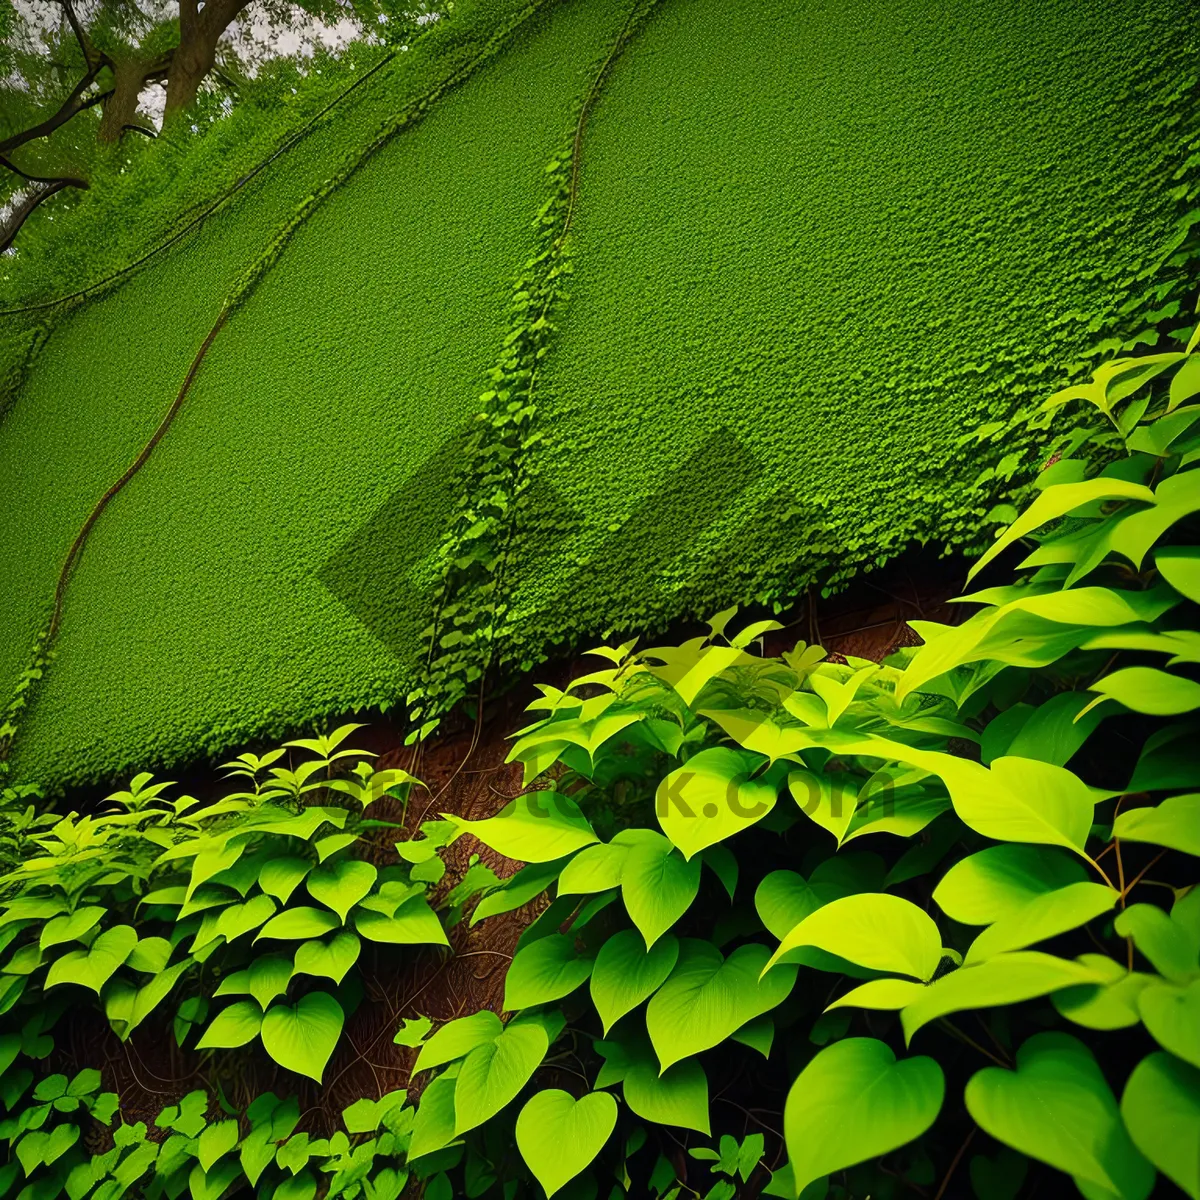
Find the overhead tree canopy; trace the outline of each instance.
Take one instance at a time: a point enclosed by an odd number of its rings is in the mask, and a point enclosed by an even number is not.
[[[13,0],[0,0],[0,72],[0,165],[8,170],[0,200],[7,191],[9,210],[0,228],[0,251],[10,246],[26,217],[41,203],[64,188],[88,189],[94,161],[130,132],[156,137],[155,123],[138,107],[148,88],[158,84],[166,91],[160,105],[164,124],[193,109],[208,83],[220,106],[237,96],[264,63],[285,53],[303,54],[320,30],[335,26],[339,41],[367,37],[404,41],[437,10],[433,4],[373,0],[92,0],[37,0],[19,9]]]

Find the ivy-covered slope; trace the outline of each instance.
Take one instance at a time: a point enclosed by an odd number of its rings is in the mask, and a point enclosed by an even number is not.
[[[18,676],[72,536],[160,419],[224,301],[256,263],[268,266],[214,343],[176,424],[96,527],[69,588],[57,658],[16,744],[17,772],[65,783],[174,760],[362,706],[399,699],[437,658],[442,680],[491,655],[528,665],[551,643],[707,613],[731,600],[783,601],[893,555],[914,538],[961,546],[979,542],[992,505],[1015,496],[1044,456],[1029,434],[963,449],[960,438],[985,420],[1001,423],[1080,359],[1150,328],[1172,329],[1183,285],[1165,250],[1197,182],[1196,42],[1184,0],[1148,6],[976,1],[968,6],[787,6],[779,0],[660,0],[625,48],[627,5],[550,0],[509,39],[500,36],[523,12],[514,0],[478,0],[470,37],[396,61],[197,233],[54,330],[0,432],[0,562],[20,564],[0,589],[0,690]],[[481,451],[458,479],[468,429],[492,367],[511,355],[513,278],[541,243],[532,223],[574,170],[571,295],[534,269],[536,287],[554,295],[553,323],[514,358],[518,414],[492,392]],[[507,610],[483,612],[470,569],[445,585],[461,563],[483,564]],[[424,110],[415,103],[491,47],[497,54]],[[569,166],[561,158],[599,73],[604,83]],[[422,119],[352,171],[365,146],[418,111]],[[444,605],[431,648],[420,639],[440,573]]]
[[[958,437],[1045,394],[1046,383],[1122,325],[1139,331],[1163,316],[1154,271],[1178,214],[1170,183],[1197,131],[1194,22],[1188,3],[1042,2],[795,4],[782,0],[665,0],[613,77],[589,133],[575,236],[577,273],[555,351],[541,382],[538,421],[552,436],[532,466],[554,489],[528,522],[516,608],[519,650],[581,630],[630,629],[714,611],[730,602],[797,596],[809,581],[843,578],[917,539],[959,544],[976,542],[997,485],[971,490],[982,469],[1008,455],[1003,475],[1024,478],[1040,463],[1037,445],[963,454]]]
[[[542,197],[544,164],[571,129],[574,104],[624,16],[598,0],[572,0],[523,25],[507,50],[438,102],[424,121],[392,142],[297,229],[287,250],[212,345],[182,413],[149,461],[97,525],[68,590],[56,660],[17,748],[19,771],[86,776],[122,767],[146,744],[159,761],[224,744],[230,736],[379,700],[402,686],[419,655],[419,620],[390,620],[384,645],[333,595],[380,592],[403,607],[404,578],[361,578],[352,559],[325,584],[317,573],[420,467],[425,471],[402,495],[417,499],[380,534],[398,554],[422,537],[431,549],[444,523],[436,501],[453,471],[429,469],[428,458],[470,418],[479,381],[503,338],[511,276],[534,240],[530,227]],[[93,503],[136,453],[170,403],[232,280],[275,231],[249,204],[224,217],[230,234],[215,225],[55,332],[0,433],[2,560],[23,565],[0,601],[4,648],[0,677],[9,687],[41,622],[66,548]]]

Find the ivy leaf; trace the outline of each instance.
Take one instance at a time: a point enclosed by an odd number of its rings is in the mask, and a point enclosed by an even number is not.
[[[471,927],[490,916],[513,911],[544,892],[560,875],[569,860],[562,859],[544,863],[537,863],[526,866],[504,881],[503,885],[483,897],[477,905],[470,919]]]
[[[994,760],[989,769],[962,759],[958,768],[944,770],[943,775],[959,818],[978,833],[999,841],[1061,845],[1082,854],[1094,817],[1095,795],[1068,769],[1033,760],[1007,756]]]
[[[667,935],[656,941],[651,949],[647,950],[638,931],[626,929],[608,938],[598,951],[590,981],[590,992],[605,1034],[619,1018],[631,1011],[655,992],[668,977],[675,965],[679,954],[679,942],[673,935]]]
[[[1057,850],[1030,845],[1006,844],[985,849],[969,856],[950,868],[934,890],[933,899],[952,920],[969,925],[992,924],[1012,915],[1034,898],[1086,880],[1086,871],[1082,863]]]
[[[931,1021],[957,1011],[1007,1005],[1035,998],[1074,985],[1104,983],[1108,973],[1084,964],[1035,951],[1018,951],[995,956],[982,963],[954,971],[926,987],[921,995],[901,1011],[901,1019],[908,1044],[917,1031]]]
[[[1141,903],[1130,906],[1116,918],[1113,926],[1119,936],[1131,938],[1137,948],[1159,973],[1178,983],[1187,983],[1194,977],[1200,964],[1200,929],[1190,929],[1184,921],[1176,920],[1174,912],[1170,915],[1153,905]]]
[[[46,923],[41,932],[38,943],[39,947],[44,950],[56,945],[78,940],[92,929],[108,911],[102,905],[79,906],[72,914],[54,917]]]
[[[295,1006],[275,1005],[266,1014],[262,1022],[261,1034],[264,1047],[272,1058],[283,1067],[321,1082],[324,1068],[335,1047],[344,1023],[344,1011],[333,997],[323,992],[315,992],[301,998]]]
[[[324,863],[308,874],[305,883],[309,894],[320,903],[335,912],[344,926],[350,910],[370,892],[378,876],[377,868],[369,863],[352,859],[342,859],[334,863]]]
[[[825,774],[819,775],[807,770],[798,769],[790,772],[787,778],[788,788],[802,813],[833,836],[838,846],[842,845],[856,812],[858,793],[852,781]]]
[[[1018,1049],[1016,1071],[993,1067],[980,1070],[968,1081],[964,1100],[973,1119],[987,1134],[1025,1154],[1047,1163],[1084,1183],[1125,1200],[1145,1200],[1154,1186],[1155,1172],[1129,1139],[1109,1085],[1088,1048],[1070,1035],[1055,1032],[1033,1035]]]
[[[1105,500],[1134,500],[1154,504],[1154,492],[1142,485],[1118,479],[1102,477],[1082,482],[1053,485],[1043,490],[1034,501],[973,566],[968,574],[968,581],[1007,547],[1042,526],[1061,517],[1082,506]]]
[[[643,1042],[631,1052],[623,1081],[624,1098],[631,1111],[650,1122],[695,1130],[706,1135],[710,1134],[708,1083],[706,1074],[698,1061],[691,1059],[676,1063],[661,1074],[649,1045]]]
[[[1119,899],[1119,893],[1111,887],[1089,882],[1080,882],[1033,898],[979,934],[967,951],[964,965],[972,965],[1000,953],[1018,950],[1077,928],[1114,907]]]
[[[215,924],[214,935],[224,936],[227,942],[231,942],[246,933],[260,926],[272,916],[276,908],[275,901],[269,896],[260,893],[244,903],[230,905],[222,911]]]
[[[560,999],[575,990],[590,976],[594,959],[575,954],[573,938],[558,932],[539,939],[520,949],[511,961],[505,983],[504,1010],[512,1011]]]
[[[44,986],[48,988],[65,983],[73,983],[90,989],[98,995],[106,982],[126,960],[137,945],[138,935],[130,925],[120,925],[100,933],[86,950],[71,951],[54,961],[50,966]]]
[[[440,814],[460,833],[470,833],[485,845],[507,857],[527,863],[542,863],[559,859],[599,840],[576,803],[568,796],[552,790],[539,790],[517,797],[496,816],[482,821],[469,821],[451,814]]]
[[[1192,602],[1200,604],[1200,547],[1184,547],[1176,546],[1159,548],[1155,554],[1155,564],[1160,574],[1173,588]],[[1193,362],[1200,363],[1199,357]]]
[[[343,929],[337,933],[327,942],[315,940],[302,943],[296,950],[294,966],[291,970],[291,977],[306,975],[329,978],[339,985],[359,957],[361,946],[359,939],[355,934]]]
[[[462,1064],[457,1078],[455,1096],[455,1136],[459,1135],[482,1124],[516,1097],[541,1063],[549,1048],[547,1030],[537,1021],[522,1021],[518,1017],[495,1038],[478,1046],[469,1053]]]
[[[725,747],[714,747],[695,754],[682,766],[672,771],[660,782],[656,793],[655,808],[662,831],[688,860],[706,847],[722,841],[762,819],[774,807],[777,797],[776,784],[750,778],[763,762],[757,754]]]
[[[198,1140],[197,1158],[204,1172],[209,1172],[219,1159],[238,1145],[239,1139],[239,1128],[237,1120],[226,1120],[210,1123],[201,1133]]]
[[[283,911],[268,921],[255,937],[255,943],[264,938],[284,940],[297,940],[315,938],[339,928],[339,921],[332,912],[309,906],[298,906]]]
[[[415,1048],[423,1047],[433,1023],[427,1015],[415,1018],[406,1018],[393,1039],[394,1044],[402,1045]]]
[[[286,992],[287,986],[292,974],[292,964],[286,957],[271,955],[253,961],[246,969],[234,973],[223,979],[213,995],[218,997],[227,995],[250,994],[257,1002],[260,1008],[265,1010],[275,997]]]
[[[499,1017],[489,1010],[484,1009],[468,1016],[452,1020],[443,1026],[424,1042],[413,1068],[413,1074],[465,1057],[476,1048],[494,1041],[503,1032],[504,1026]]]
[[[867,981],[826,1006],[826,1012],[845,1007],[853,1007],[884,1011],[899,1010],[919,999],[925,993],[925,985],[908,980],[892,978]]]
[[[408,1155],[409,1162],[442,1149],[455,1140],[455,1113],[454,1109],[458,1068],[456,1064],[430,1082],[422,1094],[416,1113]]]
[[[933,920],[921,909],[910,902],[888,894],[865,893],[831,901],[808,916],[787,934],[767,965],[771,967],[791,951],[804,947],[815,947],[870,969],[910,976],[926,981],[933,977],[941,960],[941,937]]]
[[[617,1105],[612,1096],[604,1092],[591,1092],[577,1101],[567,1092],[555,1088],[539,1092],[526,1103],[516,1121],[516,1143],[525,1163],[550,1197],[581,1172],[594,1160],[611,1136],[617,1120]]]
[[[677,1061],[719,1044],[753,1019],[778,1006],[792,991],[798,968],[789,965],[767,970],[768,951],[764,946],[749,944],[739,947],[726,959],[714,945],[694,939],[683,939],[680,944],[679,958],[670,976],[652,997],[646,1015],[647,1030],[664,1071]]]
[[[1163,1048],[1195,1067],[1200,1067],[1200,978],[1185,988],[1156,983],[1143,989],[1138,997],[1138,1009],[1147,1030]]]
[[[1194,1200],[1200,1200],[1200,1104],[1200,1071],[1160,1051],[1143,1058],[1130,1075],[1121,1100],[1121,1113],[1127,1130],[1138,1150]]]
[[[1155,807],[1146,807],[1127,810],[1118,814],[1113,827],[1113,836],[1122,840],[1149,843],[1181,851],[1196,856],[1200,856],[1200,792],[1168,798]]]
[[[1072,987],[1054,993],[1050,1000],[1059,1013],[1074,1023],[1090,1029],[1109,1030],[1134,1026],[1141,1020],[1138,1004],[1139,994],[1159,977],[1149,974],[1129,971],[1105,955],[1087,954],[1079,956],[1078,961],[1105,974],[1105,983]]]
[[[945,1084],[942,1070],[932,1058],[920,1056],[897,1061],[890,1047],[872,1038],[846,1038],[820,1051],[797,1077],[788,1094],[784,1116],[784,1134],[793,1175],[793,1195],[798,1197],[804,1188],[820,1177],[895,1150],[924,1133],[938,1116],[944,1097]]]
[[[210,1023],[197,1045],[197,1049],[224,1048],[236,1048],[249,1042],[259,1034],[263,1019],[261,1009],[252,1001],[239,1001],[222,1010]]]
[[[650,830],[628,830],[625,835],[637,834],[636,838],[630,838],[620,873],[622,897],[630,917],[641,932],[649,949],[687,911],[699,891],[701,864],[699,859],[688,861],[664,837]]]
[[[287,904],[291,894],[312,868],[314,864],[310,860],[296,856],[270,857],[259,870],[258,883],[262,891],[276,898],[283,904]]]
[[[137,988],[120,979],[110,980],[104,991],[105,1014],[113,1028],[123,1042],[127,1040],[131,1033],[168,995],[178,979],[191,964],[186,959],[156,975],[142,987]]]
[[[1121,669],[1092,684],[1088,690],[1099,693],[1100,697],[1114,699],[1134,712],[1160,716],[1182,714],[1200,708],[1200,683],[1155,668],[1135,666]]]
[[[375,912],[360,910],[355,913],[355,927],[358,933],[369,940],[391,944],[420,944],[449,945],[444,928],[423,896],[417,895],[404,902],[391,918]]]

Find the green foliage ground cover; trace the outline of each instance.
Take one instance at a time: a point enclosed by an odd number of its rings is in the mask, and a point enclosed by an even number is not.
[[[28,1200],[261,1196],[263,1200],[642,1199],[898,1200],[903,1195],[998,1197],[1078,1194],[1093,1200],[1200,1194],[1200,767],[1194,751],[1200,697],[1200,330],[1185,352],[1116,359],[1046,403],[1093,410],[1037,481],[1037,495],[995,545],[1027,551],[1009,582],[959,597],[972,614],[960,624],[914,623],[923,641],[886,661],[833,661],[803,640],[777,657],[761,652],[777,621],[741,622],[730,608],[684,645],[598,647],[601,667],[541,693],[510,750],[528,786],[495,815],[474,821],[447,812],[403,834],[415,781],[403,771],[376,771],[349,742],[354,726],[226,763],[240,790],[202,802],[142,773],[91,816],[42,810],[35,788],[0,794],[0,1075],[0,1197]],[[364,1000],[358,972],[450,950],[441,924],[485,923],[542,896],[549,902],[519,938],[505,977],[504,1012],[468,1011],[435,1027],[416,997],[389,1015],[399,1053],[357,1045],[344,1020]],[[207,1087],[178,1082],[151,1116],[130,1113],[101,1070],[108,1048],[94,1041],[64,1061],[58,1040],[84,1007],[101,1010],[120,1041],[173,1036]],[[347,1051],[389,1070],[404,1056],[421,1093],[382,1084],[347,1104],[330,1064]],[[505,879],[478,864],[435,902],[444,848],[467,835],[521,866]],[[297,1101],[302,1075],[327,1089],[310,1108]],[[250,1085],[263,1058],[278,1066],[269,1092]]]
[[[1100,22],[1069,6],[974,5],[967,17],[921,6],[902,13],[795,11],[761,0],[729,12],[715,0],[658,3],[606,79],[578,160],[563,157],[578,105],[629,13],[579,1],[553,6],[504,53],[297,223],[289,223],[323,175],[281,163],[296,190],[278,205],[268,176],[205,233],[55,331],[0,433],[4,558],[23,567],[0,595],[0,683],[15,679],[43,615],[59,561],[84,513],[149,432],[229,289],[256,261],[270,268],[215,344],[177,426],[97,528],[69,592],[59,656],[18,746],[19,769],[62,781],[185,756],[327,713],[396,700],[434,664],[442,699],[472,685],[491,658],[526,667],[552,643],[619,626],[653,627],[735,598],[780,603],[892,555],[915,538],[976,546],[993,504],[1019,496],[1046,450],[1040,430],[1007,431],[1006,419],[1043,392],[1049,374],[1134,341],[1178,333],[1185,266],[1169,255],[1180,215],[1197,197],[1194,47],[1182,4],[1112,8]],[[575,213],[574,285],[550,325],[528,307],[546,283],[534,215]],[[340,123],[303,142],[298,162],[353,161],[364,141],[332,149]],[[158,332],[181,278],[199,280],[184,331]],[[455,472],[474,409],[484,433],[460,479]],[[355,101],[370,126],[382,88]],[[435,596],[440,606],[428,646],[419,632]],[[281,258],[269,251],[279,228],[293,231]],[[962,438],[987,418],[991,428],[966,451]],[[578,167],[579,195],[570,205],[563,192]]]
[[[740,601],[799,595],[808,582],[848,577],[915,539],[977,544],[984,515],[1016,473],[1022,483],[1045,455],[1013,438],[963,454],[956,439],[983,422],[1002,421],[1118,327],[1154,325],[1170,301],[1152,287],[1172,274],[1155,272],[1179,211],[1171,182],[1197,132],[1194,25],[1188,4],[958,3],[859,4],[664,0],[611,80],[589,132],[575,237],[576,279],[539,390],[539,423],[549,434],[529,465],[556,493],[524,521],[513,616],[515,652],[584,629],[632,629]],[[1000,475],[971,490],[983,470],[1004,461]]]
[[[23,749],[28,765],[72,760],[82,776],[134,760],[151,743],[163,757],[226,745],[238,728],[262,728],[339,708],[380,702],[402,689],[419,654],[424,611],[404,622],[404,578],[353,578],[364,604],[403,610],[385,614],[390,644],[382,644],[317,577],[324,564],[420,466],[427,468],[407,505],[382,533],[389,556],[425,538],[431,548],[446,521],[444,491],[453,470],[426,463],[470,418],[477,386],[503,337],[512,272],[535,241],[530,222],[541,202],[544,164],[571,129],[574,106],[625,15],[599,3],[577,1],[532,19],[503,57],[485,66],[318,209],[214,345],[179,421],[94,535],[72,584],[57,659]],[[238,237],[213,227],[56,331],[0,434],[6,509],[4,561],[25,564],[5,593],[3,674],[10,680],[20,668],[27,631],[41,623],[62,555],[91,504],[134,455],[165,410],[234,277],[269,240],[282,207],[239,225],[241,206],[224,217]],[[75,371],[97,358],[84,391]],[[339,123],[327,136],[348,136]]]

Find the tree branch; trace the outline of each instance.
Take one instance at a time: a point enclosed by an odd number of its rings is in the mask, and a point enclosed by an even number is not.
[[[86,183],[65,178],[31,188],[13,209],[8,218],[0,228],[0,254],[8,250],[25,222],[35,209],[53,195],[67,187],[81,185],[86,188]]]
[[[44,177],[33,175],[23,170],[11,161],[8,157],[0,155],[0,165],[29,182],[41,184],[58,184],[87,190],[89,186],[87,181],[74,177],[64,176]]]
[[[0,154],[4,154],[30,141],[50,135],[85,108],[98,101],[98,96],[85,101],[81,99],[83,93],[95,80],[103,66],[104,62],[97,62],[90,67],[55,113],[37,124],[29,128],[0,141]]]
[[[86,36],[78,20],[72,0],[60,0],[65,12],[66,17],[75,35],[85,62],[90,71],[95,64],[94,59],[98,62],[102,56],[97,55]]]

